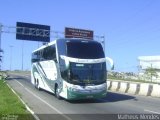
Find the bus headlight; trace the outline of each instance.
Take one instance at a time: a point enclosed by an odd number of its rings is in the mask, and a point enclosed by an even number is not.
[[[75,92],[80,91],[75,87],[69,87],[68,90]]]
[[[73,93],[74,92],[77,92],[79,90],[75,88],[72,88]]]

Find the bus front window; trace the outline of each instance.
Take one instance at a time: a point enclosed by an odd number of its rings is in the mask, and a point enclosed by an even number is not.
[[[69,77],[69,81],[76,84],[76,83],[79,84],[101,84],[105,82],[106,82],[106,63],[104,62],[105,63],[101,63],[87,64],[71,63],[70,62]]]
[[[106,64],[105,62],[99,63],[81,63],[71,62],[69,63],[68,74],[68,78],[69,82],[73,83],[74,84],[101,84],[105,82],[106,82]],[[95,41],[76,40],[68,40],[66,43],[67,52],[67,56],[72,58],[83,59],[98,59],[105,58],[104,52],[101,44]]]

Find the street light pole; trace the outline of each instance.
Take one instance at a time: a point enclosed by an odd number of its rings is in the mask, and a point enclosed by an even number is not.
[[[2,24],[0,22],[0,51],[1,49],[1,40],[2,28]]]
[[[24,41],[22,41],[22,68],[21,68],[23,72],[23,57],[24,57],[23,53]]]
[[[105,55],[106,53],[105,50],[106,52],[105,47],[105,41],[106,43],[105,39],[105,35],[103,35],[103,39],[104,47],[104,51]]]
[[[103,40],[100,42],[102,43],[104,52],[105,54],[105,36],[103,36],[105,35],[98,37]]]
[[[13,46],[11,44],[10,49],[10,72],[12,69],[12,50]]]
[[[153,71],[152,64],[151,62],[151,83],[152,81]]]
[[[3,52],[1,48],[1,40],[2,28],[2,24],[0,22],[0,62],[2,62],[2,54],[1,53]],[[1,69],[1,63],[0,65],[0,71]]]

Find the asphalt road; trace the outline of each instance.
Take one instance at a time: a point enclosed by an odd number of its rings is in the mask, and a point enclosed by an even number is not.
[[[30,82],[30,78],[31,79],[29,74],[24,74],[20,73],[22,74],[10,74],[10,77],[7,79],[7,83],[20,95],[23,100],[34,112],[39,118],[41,120],[99,120],[116,119],[114,120],[120,119],[131,118],[135,119],[140,117],[135,114],[160,114],[160,98],[156,98],[141,96],[137,96],[119,93],[108,91],[108,93],[106,97],[102,99],[90,100],[68,101],[61,99],[63,100],[59,100],[53,96],[55,95],[42,90],[38,91]],[[124,116],[127,114],[128,116]]]

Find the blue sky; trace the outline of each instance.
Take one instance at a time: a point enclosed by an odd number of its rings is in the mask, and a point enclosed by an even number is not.
[[[0,23],[6,26],[16,26],[16,22],[23,22],[39,24],[50,25],[52,30],[63,31],[65,27],[70,27],[94,30],[95,35],[105,35],[106,45],[105,51],[107,56],[113,58],[115,65],[115,71],[131,71],[136,72],[138,64],[137,57],[147,55],[159,55],[160,47],[159,48],[160,38],[160,0],[78,0],[26,0],[0,0]],[[12,52],[12,60],[11,69],[14,70],[21,69],[22,62],[22,45],[24,52],[24,70],[30,70],[30,66],[31,52],[38,47],[38,43],[36,42],[16,40],[15,34],[2,33],[2,49],[4,50],[2,68],[6,70],[10,68],[10,58]],[[53,41],[54,37],[50,40]],[[13,46],[11,50],[11,46]]]

